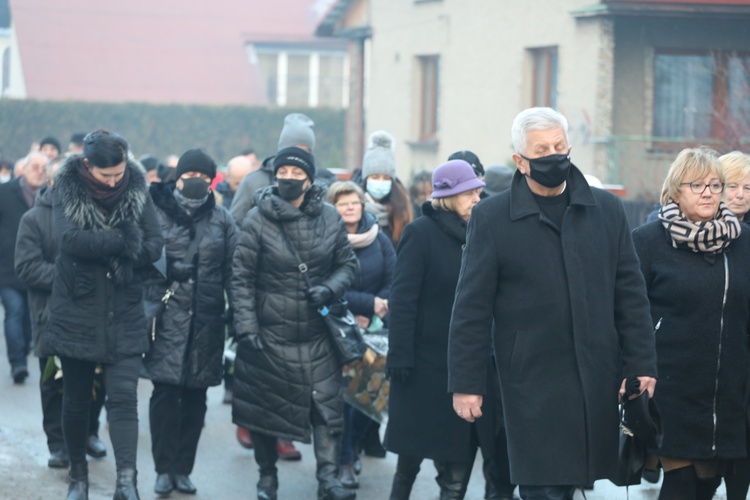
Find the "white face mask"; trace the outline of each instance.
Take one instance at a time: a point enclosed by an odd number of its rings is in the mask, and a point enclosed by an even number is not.
[[[0,175],[0,184],[9,182],[11,179],[11,175],[9,174],[2,174],[4,175]]]
[[[368,179],[366,185],[366,189],[369,194],[376,200],[380,200],[384,198],[391,192],[392,186],[392,180],[380,180]]]

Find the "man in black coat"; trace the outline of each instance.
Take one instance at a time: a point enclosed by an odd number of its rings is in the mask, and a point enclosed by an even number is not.
[[[486,355],[493,343],[502,392],[512,479],[524,499],[571,499],[576,485],[589,484],[600,478],[614,478],[617,470],[618,431],[618,388],[624,394],[624,378],[638,376],[641,390],[653,395],[656,373],[655,350],[647,295],[622,205],[614,195],[589,187],[580,171],[570,163],[567,119],[550,108],[531,108],[520,113],[514,121],[512,133],[517,169],[510,189],[479,203],[472,212],[452,316],[449,349],[449,388],[457,415],[471,422],[482,416],[482,395],[486,393]]]
[[[28,375],[27,359],[31,346],[31,328],[26,288],[16,275],[14,267],[16,239],[21,217],[33,204],[36,193],[43,186],[46,175],[47,157],[40,153],[32,153],[25,159],[23,176],[0,186],[0,256],[0,296],[5,311],[4,330],[8,357],[14,382],[18,384],[23,383]]]

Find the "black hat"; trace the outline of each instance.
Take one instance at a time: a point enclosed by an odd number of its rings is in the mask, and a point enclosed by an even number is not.
[[[491,196],[499,193],[510,187],[514,172],[511,168],[503,165],[497,165],[488,167],[485,173],[485,179],[486,187],[484,188],[484,192]]]
[[[40,142],[39,146],[40,150],[44,145],[49,144],[50,144],[57,148],[58,152],[62,151],[61,150],[61,147],[59,142],[55,137],[50,136],[43,138]]]
[[[312,182],[315,175],[315,169],[314,158],[312,154],[302,149],[295,147],[288,147],[277,152],[273,162],[274,176],[280,167],[285,166],[294,166],[303,169]]]
[[[155,157],[151,155],[142,155],[139,160],[142,165],[147,172],[153,170],[157,169],[160,165],[159,160]]]
[[[448,157],[448,160],[463,160],[470,164],[474,170],[477,176],[485,176],[485,171],[483,166],[476,154],[470,151],[466,150],[462,150],[454,153]]]
[[[70,139],[70,143],[82,146],[84,142],[84,138],[86,135],[86,133],[75,133],[73,134],[72,134]]]
[[[217,166],[213,159],[200,149],[190,149],[183,153],[178,162],[175,173],[175,179],[179,178],[183,174],[187,172],[199,172],[204,174],[213,180],[217,172]]]

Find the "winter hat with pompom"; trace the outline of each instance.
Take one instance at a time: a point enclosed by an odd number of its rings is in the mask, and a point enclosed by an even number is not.
[[[383,130],[373,132],[369,137],[368,148],[363,158],[361,175],[363,179],[375,174],[382,174],[390,176],[392,178],[396,178],[396,169],[394,151],[395,147],[394,143],[395,141],[392,135]]]

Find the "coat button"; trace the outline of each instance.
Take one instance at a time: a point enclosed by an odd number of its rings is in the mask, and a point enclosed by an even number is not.
[[[114,313],[113,312],[109,312],[107,315],[108,319],[111,320],[113,319],[114,315]]]
[[[312,393],[314,395],[316,395],[317,394],[317,390],[313,390]]]
[[[193,314],[193,310],[191,309],[189,309],[188,312],[191,317]]]
[[[112,273],[108,271],[106,274],[106,276],[108,279],[112,279]]]
[[[193,278],[189,278],[188,281],[189,284],[193,284],[194,282]]]

